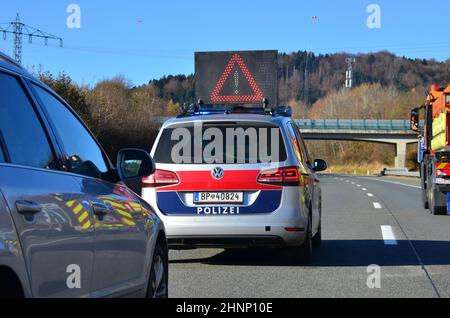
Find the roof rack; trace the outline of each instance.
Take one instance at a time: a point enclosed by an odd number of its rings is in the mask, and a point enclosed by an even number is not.
[[[190,104],[189,106],[186,104],[180,106],[180,114],[176,117],[178,118],[194,116],[199,116],[219,114],[258,114],[271,116],[275,116],[292,117],[292,108],[289,106],[280,106],[279,105],[277,109],[265,107],[269,104],[265,99],[262,106],[263,107],[256,107],[235,105],[231,106],[205,104],[201,101],[195,104]]]

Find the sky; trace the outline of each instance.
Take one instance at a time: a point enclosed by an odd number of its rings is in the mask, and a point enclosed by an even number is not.
[[[288,0],[228,0],[224,1],[204,0],[130,0],[126,1],[108,0],[0,0],[0,23],[13,22],[18,12],[23,23],[63,38],[64,46],[60,49],[58,41],[50,41],[47,47],[38,38],[29,45],[28,37],[24,37],[22,64],[31,70],[47,70],[54,73],[64,71],[80,84],[92,85],[101,80],[123,74],[134,85],[146,84],[149,80],[172,74],[190,74],[194,72],[194,51],[203,51],[276,49],[287,53],[300,50],[310,50],[317,54],[338,52],[361,53],[388,50],[398,55],[414,58],[434,58],[443,62],[450,57],[450,42],[449,33],[450,13],[447,0],[434,0],[432,9],[429,1],[411,0]],[[8,34],[5,41],[0,32],[0,50],[9,55],[13,53],[12,36]],[[376,4],[380,10],[379,20],[372,20],[374,11],[367,12],[370,4]],[[67,20],[74,17],[73,12],[68,10],[73,3],[80,8],[79,19],[70,19],[68,28]],[[379,24],[367,24],[368,19]],[[76,21],[80,21],[80,27],[76,28]]]

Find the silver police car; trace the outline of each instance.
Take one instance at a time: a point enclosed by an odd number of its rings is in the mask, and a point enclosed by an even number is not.
[[[153,175],[142,179],[142,197],[155,207],[157,213],[165,224],[170,248],[217,247],[291,247],[295,255],[304,262],[311,261],[313,245],[319,246],[321,242],[321,190],[315,173],[327,169],[326,163],[319,159],[311,161],[300,131],[290,116],[289,108],[283,107],[277,111],[269,112],[252,109],[235,111],[217,109],[203,110],[165,121],[151,151],[157,168]]]

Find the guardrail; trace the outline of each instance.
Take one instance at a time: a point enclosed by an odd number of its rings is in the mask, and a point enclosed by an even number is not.
[[[390,168],[392,169],[383,169],[385,170],[381,171],[381,175],[386,176],[396,176],[415,177],[420,177],[420,172],[416,171],[409,171],[406,169],[394,169]]]
[[[410,122],[407,120],[382,120],[360,119],[298,119],[294,121],[296,122],[300,129],[335,130],[384,130],[405,131],[410,131]]]
[[[363,119],[293,119],[302,131],[306,129],[313,130],[358,130],[377,131],[375,130],[385,131],[412,132],[410,129],[410,120],[385,120]],[[159,117],[152,119],[161,124],[171,117]]]

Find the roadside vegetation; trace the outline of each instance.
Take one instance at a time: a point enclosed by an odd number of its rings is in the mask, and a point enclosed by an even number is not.
[[[408,119],[410,109],[423,103],[429,86],[434,82],[444,86],[450,79],[450,61],[438,62],[434,60],[410,59],[399,57],[387,52],[355,55],[356,61],[354,65],[354,89],[343,89],[347,54],[343,53],[322,55],[309,54],[305,52],[297,52],[289,54],[279,54],[279,99],[281,104],[292,105],[295,118],[330,119]],[[83,86],[76,83],[66,74],[62,73],[57,75],[46,72],[40,72],[36,75],[68,101],[75,110],[83,119],[102,144],[113,161],[119,149],[125,147],[139,147],[149,150],[159,130],[155,119],[160,116],[175,116],[181,104],[194,102],[194,75],[167,76],[160,79],[150,80],[146,85],[134,86],[124,75],[102,80],[92,86]],[[328,161],[332,169],[350,172],[357,170],[363,173],[368,170],[377,170],[393,165],[395,148],[391,145],[356,142],[308,141],[312,156],[320,157]],[[408,149],[408,166],[414,169],[416,152],[415,146]]]

